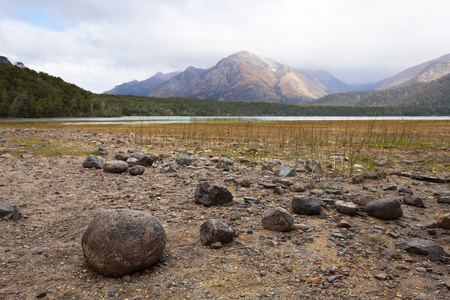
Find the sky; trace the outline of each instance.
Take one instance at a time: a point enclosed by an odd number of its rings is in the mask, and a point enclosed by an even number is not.
[[[8,57],[11,62],[22,62],[31,69],[45,72],[96,93],[101,93],[125,82],[147,79],[158,72],[184,71],[187,67],[209,68],[215,65],[219,60],[239,51],[246,50],[298,69],[325,70],[346,83],[357,84],[376,82],[394,75],[412,66],[437,58],[450,52],[450,1],[446,0],[203,0],[16,0],[0,0],[0,55]]]

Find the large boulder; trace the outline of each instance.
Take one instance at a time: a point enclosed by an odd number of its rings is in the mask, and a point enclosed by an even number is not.
[[[104,166],[106,162],[105,161],[102,157],[99,156],[89,155],[82,164],[83,167],[86,168],[91,168],[102,169]]]
[[[210,245],[218,242],[223,243],[227,243],[232,241],[236,235],[236,230],[223,222],[215,219],[205,221],[201,226],[200,231],[200,239],[203,245]]]
[[[275,207],[277,208],[273,208],[266,210],[262,216],[262,224],[265,229],[273,231],[279,231],[284,232],[292,230],[294,224],[294,220],[290,213],[286,210],[280,207]]]
[[[207,207],[212,206],[217,206],[232,202],[233,198],[232,194],[228,190],[225,186],[216,186],[211,184],[207,182],[203,182],[198,184],[195,193],[195,203],[202,204]]]
[[[107,161],[103,168],[104,171],[110,173],[123,173],[128,171],[129,165],[128,163],[123,161],[117,160]]]
[[[91,267],[96,271],[108,277],[118,277],[138,271],[147,268],[155,263],[162,254],[165,246],[166,236],[164,229],[158,220],[148,213],[140,211],[126,210],[105,210],[94,217],[82,237],[82,246],[86,260]]]
[[[397,199],[391,198],[386,199],[380,199],[369,203],[365,206],[365,210],[368,215],[379,219],[388,220],[394,220],[402,217],[403,213],[401,206],[401,202]]]
[[[315,197],[295,197],[292,202],[292,205],[294,213],[302,215],[320,215],[321,211],[321,200]]]

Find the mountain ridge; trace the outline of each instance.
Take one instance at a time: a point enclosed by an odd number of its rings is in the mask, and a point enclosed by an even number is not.
[[[437,58],[414,66],[406,69],[403,71],[389,78],[382,80],[372,89],[376,90],[380,90],[390,88],[397,86],[405,86],[414,84],[420,82],[430,82],[437,79],[450,73],[450,53]]]
[[[321,74],[324,79],[322,81],[310,72],[304,72],[288,66],[247,51],[241,51],[222,59],[214,66],[208,69],[198,69],[194,67],[190,67],[166,82],[161,84],[158,88],[147,95],[153,97],[179,97],[205,99],[212,99],[226,101],[265,102],[288,103],[304,103],[327,94],[329,90],[348,90],[348,86],[324,71]]]

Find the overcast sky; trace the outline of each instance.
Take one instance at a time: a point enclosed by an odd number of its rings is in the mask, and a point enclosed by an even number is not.
[[[123,82],[146,79],[158,72],[184,71],[188,66],[207,68],[214,66],[220,59],[242,50],[247,50],[299,69],[324,69],[346,83],[364,83],[377,81],[391,76],[409,67],[450,53],[450,0],[444,0],[203,0],[119,0],[0,0],[0,55],[6,56],[13,62],[21,61],[29,68],[39,71],[43,71],[94,92],[104,92]]]

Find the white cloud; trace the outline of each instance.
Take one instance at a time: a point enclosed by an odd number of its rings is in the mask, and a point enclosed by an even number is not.
[[[182,70],[191,65],[205,68],[213,66],[218,60],[241,50],[248,50],[298,68],[318,68],[327,70],[344,81],[353,82],[376,81],[394,74],[408,67],[437,57],[450,52],[450,19],[447,15],[450,10],[450,1],[444,0],[423,1],[413,0],[342,0],[338,1],[326,0],[307,1],[291,0],[218,0],[160,1],[131,0],[126,2],[117,0],[65,0],[0,0],[0,41],[3,54],[13,60],[23,61],[26,65],[39,71],[44,71],[95,92],[103,92],[121,83],[135,79],[142,80],[159,71],[166,72]],[[55,19],[39,26],[39,18],[31,20],[33,11]],[[53,23],[55,28],[49,28]]]

